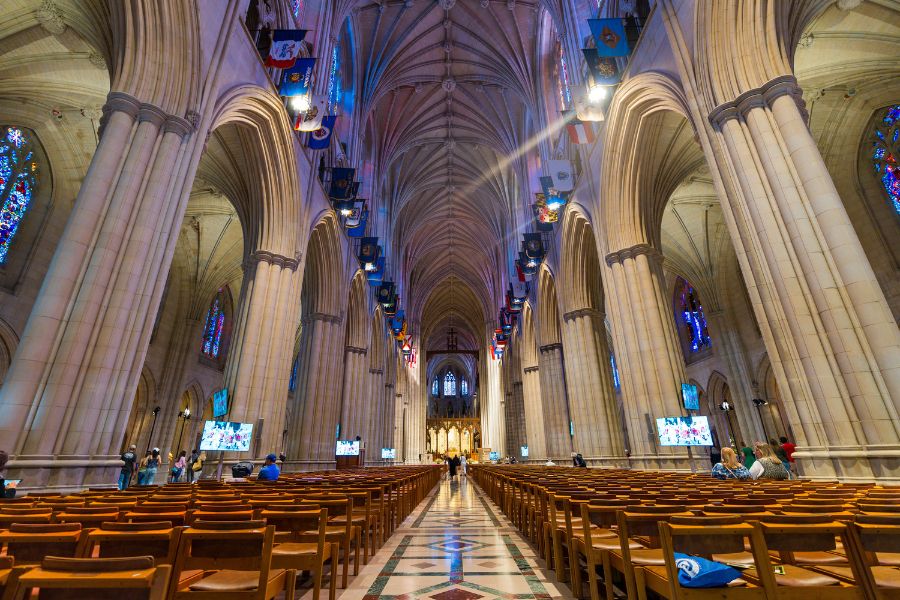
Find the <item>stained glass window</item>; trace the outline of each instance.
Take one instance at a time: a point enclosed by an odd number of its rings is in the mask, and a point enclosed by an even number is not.
[[[468,383],[466,379],[461,378],[460,381],[460,395],[463,396],[467,396],[469,392],[468,391]]]
[[[334,45],[332,52],[332,60],[328,83],[328,114],[336,114],[337,107],[339,106],[342,98],[342,90],[340,76],[340,44],[339,42]]]
[[[613,354],[610,354],[610,361],[612,372],[614,387],[618,391],[620,388],[620,383],[619,374],[614,356]]]
[[[222,336],[225,324],[224,302],[225,298],[225,292],[221,288],[209,308],[203,335],[203,354],[210,358],[218,358],[221,350]]]
[[[456,378],[452,372],[448,371],[444,377],[443,390],[443,396],[456,396]]]
[[[888,108],[882,120],[876,128],[873,157],[874,168],[881,182],[896,213],[900,215],[900,172],[898,168],[897,159],[900,152],[900,114],[900,105],[895,105]]]
[[[701,304],[693,287],[685,279],[678,278],[676,290],[676,302],[677,312],[690,353],[698,353],[711,347],[711,339],[709,335],[707,324]]]
[[[34,159],[31,139],[22,129],[15,127],[7,127],[0,138],[0,264],[4,263],[21,221],[30,205],[35,187],[35,178],[38,166]]]
[[[439,382],[438,378],[433,379],[432,387],[432,391],[431,393],[433,397],[437,397],[439,394]]]
[[[303,0],[291,0],[291,7],[294,18],[299,18],[303,7]]]
[[[293,362],[293,363],[289,380],[289,392],[293,392],[296,388],[298,371],[299,363],[299,354]]]
[[[571,95],[569,85],[569,79],[567,63],[565,57],[565,51],[561,42],[557,44],[558,51],[557,70],[557,78],[558,90],[560,98],[561,106],[563,110],[567,109],[571,103]]]

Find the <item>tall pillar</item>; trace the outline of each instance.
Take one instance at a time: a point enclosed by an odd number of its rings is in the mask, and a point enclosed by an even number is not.
[[[570,411],[568,406],[562,344],[558,343],[544,345],[540,347],[539,365],[541,398],[543,406],[547,456],[565,464],[570,461],[573,448],[570,433]]]
[[[16,459],[10,465],[10,476],[19,468],[28,468],[29,484],[42,488],[69,487],[112,480],[119,463],[116,456],[128,421],[131,404],[143,364],[187,198],[189,186],[173,185],[173,181],[190,181],[197,163],[189,159],[192,124],[121,92],[111,92],[105,104],[101,139],[46,275],[0,394],[0,436]]]
[[[715,109],[709,117],[721,152],[711,157],[734,187],[721,199],[782,397],[799,447],[797,455],[801,472],[810,476],[900,480],[900,462],[896,458],[900,436],[900,332],[832,180],[806,123],[800,90],[792,76],[782,76]]]
[[[526,430],[526,440],[529,447],[529,461],[536,462],[543,462],[548,456],[545,436],[544,421],[544,411],[542,402],[539,369],[537,365],[523,367],[522,384],[524,399]]]
[[[684,470],[689,468],[688,455],[684,448],[663,448],[659,446],[655,424],[655,418],[685,415],[680,403],[682,382],[686,381],[683,361],[677,340],[670,304],[666,299],[660,252],[646,244],[640,244],[607,255],[606,262],[612,272],[606,296],[614,340],[627,426],[630,438],[630,463],[637,468]]]
[[[341,423],[341,439],[352,439],[359,435],[367,446],[371,440],[368,430],[371,417],[374,411],[372,404],[372,399],[367,397],[370,383],[366,367],[367,349],[353,346],[346,346],[344,350]]]
[[[624,451],[620,434],[621,426],[619,422],[604,324],[604,315],[598,310],[584,308],[563,314],[563,323],[567,354],[565,362],[566,374],[566,385],[575,433],[573,443],[575,451],[581,453],[589,464],[624,466]]]
[[[300,277],[297,271],[299,260],[257,250],[245,262],[241,296],[225,369],[225,385],[230,395],[228,420],[255,424],[253,449],[258,449],[257,460],[272,452],[286,451],[281,447],[285,422],[286,403],[292,362],[292,353],[299,312]]]
[[[294,399],[293,420],[288,426],[289,462],[294,462],[301,470],[315,470],[333,468],[335,464],[336,430],[341,414],[341,369],[335,369],[334,364],[340,364],[341,341],[343,337],[342,320],[339,316],[322,313],[314,313],[303,317],[301,333],[300,368]]]

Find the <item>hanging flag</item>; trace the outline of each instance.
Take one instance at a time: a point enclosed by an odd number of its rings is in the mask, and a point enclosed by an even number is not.
[[[559,192],[563,193],[572,191],[574,188],[574,175],[573,166],[571,162],[567,160],[549,160],[547,163],[547,168],[550,173],[550,177],[552,182],[552,188],[554,188]]]
[[[347,235],[352,238],[360,238],[365,236],[365,231],[367,223],[368,215],[368,211],[365,207],[361,213],[360,220],[359,224],[355,227],[347,230]]]
[[[630,52],[625,29],[623,18],[606,18],[604,19],[588,19],[588,23],[594,38],[597,52],[600,56],[611,57],[627,56]]]
[[[395,338],[406,332],[405,311],[401,310],[397,312],[397,314],[390,319],[390,328],[392,333]]]
[[[379,257],[372,263],[366,263],[370,266],[364,268],[367,278],[367,280],[370,286],[377,286],[381,284],[384,276],[385,261],[385,257]]]
[[[384,312],[388,316],[395,316],[399,308],[400,298],[399,294],[394,294],[392,300],[387,304],[382,304]]]
[[[543,194],[536,194],[537,200],[532,206],[533,215],[535,220],[535,227],[540,232],[552,232],[554,223],[558,222],[558,210],[550,210],[545,199]]]
[[[342,214],[344,217],[344,228],[351,229],[358,227],[361,221],[365,203],[364,201],[357,201],[352,203],[352,208],[348,209],[347,214]]]
[[[332,176],[329,191],[329,197],[334,200],[346,200],[352,198],[351,193],[355,169],[351,168],[338,167],[334,167],[331,172]]]
[[[294,122],[294,129],[298,131],[305,131],[309,132],[319,130],[322,126],[323,120],[325,116],[327,98],[324,96],[313,95],[310,108],[306,111],[297,113]]]
[[[293,66],[302,48],[302,42],[307,32],[306,30],[274,30],[268,57],[265,62],[265,66],[285,69]]]
[[[543,189],[543,199],[548,209],[552,211],[557,211],[567,203],[567,194],[558,189],[555,185],[553,176],[542,176],[539,179]]]
[[[310,132],[307,147],[314,150],[322,149],[326,149],[330,146],[330,142],[337,117],[336,115],[326,115],[322,120],[321,127],[314,131]]]
[[[620,82],[621,76],[615,58],[604,56],[600,56],[596,48],[582,49],[588,67],[590,71],[593,85],[614,85]]]
[[[391,281],[384,281],[379,287],[376,296],[377,300],[383,307],[394,302],[394,292],[395,284]]]
[[[540,233],[526,233],[523,237],[523,252],[528,259],[542,260],[545,254],[542,238]]]
[[[365,237],[361,239],[358,257],[359,261],[365,270],[370,270],[367,265],[373,265],[380,255],[380,246],[378,245],[379,237]]]
[[[312,80],[312,75],[316,60],[315,58],[299,58],[293,66],[283,71],[279,91],[279,95],[289,97],[307,95],[310,91]]]
[[[594,133],[592,124],[580,121],[574,117],[574,111],[566,111],[563,116],[571,115],[571,118],[567,119],[567,131],[573,144],[589,144],[594,142]]]

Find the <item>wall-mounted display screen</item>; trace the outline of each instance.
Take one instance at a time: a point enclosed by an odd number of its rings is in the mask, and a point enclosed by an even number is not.
[[[661,446],[713,446],[713,441],[707,417],[703,416],[694,416],[692,417],[665,417],[656,419],[659,438]]]
[[[200,445],[200,450],[209,451],[224,451],[245,452],[250,450],[253,424],[248,423],[226,422],[210,420],[205,422]]]
[[[489,457],[491,461],[498,461],[500,458],[500,453],[495,451],[491,451],[493,452],[490,452]]]
[[[388,459],[392,460],[396,458],[396,448],[381,448],[381,459]]]
[[[357,440],[338,440],[336,446],[336,456],[358,456],[360,453],[360,442]]]
[[[223,389],[214,393],[213,398],[213,417],[216,418],[226,415],[228,411],[228,396],[227,389]]]
[[[684,383],[682,385],[682,395],[684,408],[688,410],[700,410],[699,395],[699,391],[697,385]]]
[[[529,455],[529,449],[527,445],[525,445],[520,447],[520,453],[522,457],[528,457]]]

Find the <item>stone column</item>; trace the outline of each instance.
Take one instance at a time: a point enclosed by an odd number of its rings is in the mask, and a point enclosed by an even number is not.
[[[563,329],[567,351],[566,362],[566,384],[575,432],[573,443],[575,451],[581,453],[589,464],[624,465],[624,451],[620,435],[621,427],[619,422],[604,324],[604,315],[598,310],[584,308],[563,314]]]
[[[524,399],[526,430],[526,440],[529,447],[529,461],[536,462],[544,462],[548,456],[545,436],[544,421],[544,412],[541,399],[541,385],[538,365],[523,367],[522,384]]]
[[[333,367],[340,362],[341,341],[343,337],[342,320],[339,316],[322,313],[314,313],[303,317],[301,333],[300,368],[294,399],[293,421],[288,424],[289,462],[296,462],[297,467],[304,470],[313,470],[333,468],[335,464],[336,429],[341,415],[341,370]]]
[[[552,457],[558,464],[566,464],[566,460],[571,463],[572,441],[570,434],[570,421],[571,417],[567,399],[567,395],[562,344],[556,343],[539,347],[540,384],[542,407],[544,418],[547,456]]]
[[[800,90],[792,76],[780,77],[715,109],[710,117],[721,154],[711,157],[733,188],[721,200],[780,390],[799,448],[797,456],[802,473],[815,477],[887,478],[900,481],[900,463],[896,459],[900,436],[900,332],[808,127]]]
[[[111,92],[105,105],[101,138],[33,308],[0,394],[0,436],[16,459],[9,469],[29,468],[29,484],[44,488],[76,486],[113,480],[118,463],[117,456],[146,352],[187,198],[185,181],[191,180],[197,162],[189,160],[193,126],[183,118],[167,114],[124,93]],[[33,470],[42,467],[52,467],[65,457],[65,469]]]
[[[369,379],[366,367],[367,349],[353,346],[346,346],[344,350],[341,423],[341,439],[353,439],[358,435],[362,437],[367,447],[371,439],[368,434],[369,422],[376,409],[372,405],[373,400],[367,397],[369,393]]]
[[[299,319],[300,276],[297,271],[299,260],[257,249],[245,262],[241,295],[225,369],[225,385],[230,393],[228,421],[254,423],[254,449],[258,449],[258,460],[271,452],[283,451],[282,437],[285,426],[286,401],[291,370],[294,335]]]
[[[673,314],[665,294],[660,252],[646,244],[640,244],[608,255],[605,261],[613,274],[605,279],[609,282],[606,298],[615,346],[630,444],[631,464],[637,468],[689,469],[688,456],[684,448],[663,448],[658,445],[655,418],[685,415],[681,405],[681,384],[685,379],[684,365],[673,322]]]
[[[366,460],[373,464],[380,464],[381,458],[381,448],[385,447],[385,420],[388,415],[385,391],[383,370],[379,368],[368,368],[366,372],[367,386],[365,398],[360,398],[360,402],[369,404],[366,412],[368,416],[364,424],[364,431],[363,435],[366,442],[367,453]]]

